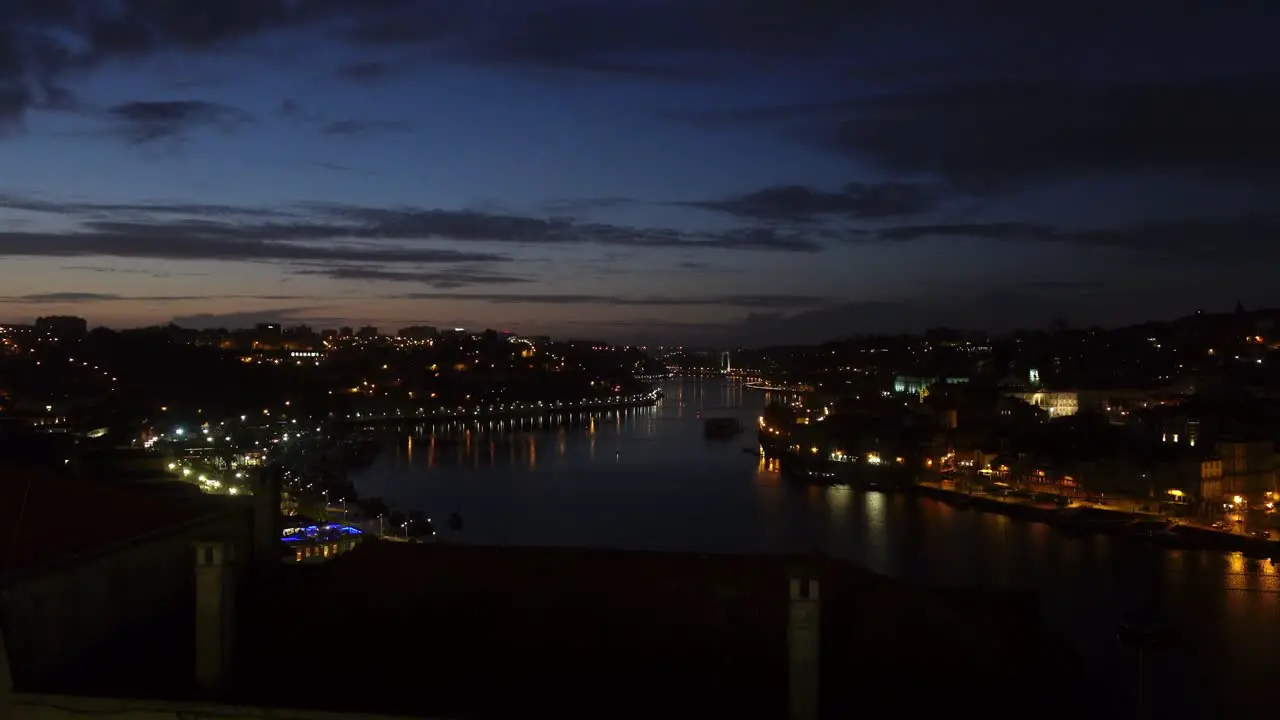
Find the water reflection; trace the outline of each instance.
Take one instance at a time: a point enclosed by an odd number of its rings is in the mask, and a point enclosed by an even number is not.
[[[474,468],[500,467],[517,465],[529,470],[538,466],[540,452],[570,464],[583,460],[575,450],[585,440],[588,459],[595,459],[598,442],[602,442],[615,449],[615,458],[623,457],[622,446],[639,441],[653,442],[657,440],[658,425],[654,420],[652,407],[635,409],[598,416],[564,417],[534,420],[428,426],[416,426],[411,433],[394,439],[378,465],[405,468],[421,465],[429,469],[436,468],[438,460],[449,459],[449,454],[437,459],[436,448],[453,449],[451,464]],[[502,455],[498,452],[500,446],[506,446],[511,451]],[[426,443],[425,457],[417,446]]]
[[[777,458],[766,458],[763,452],[758,452],[758,461],[755,473],[755,479],[757,486],[764,487],[777,487],[781,482],[780,463]]]

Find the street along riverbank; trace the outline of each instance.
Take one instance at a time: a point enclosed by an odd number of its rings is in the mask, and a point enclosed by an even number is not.
[[[1170,547],[1242,552],[1256,557],[1273,558],[1280,557],[1280,542],[1270,538],[1213,528],[1158,514],[1129,512],[1078,504],[1068,505],[1022,497],[1005,497],[978,492],[963,492],[931,483],[917,483],[901,486],[906,492],[935,499],[955,507],[1000,514],[1019,520],[1048,523],[1068,535],[1101,534],[1129,536]]]

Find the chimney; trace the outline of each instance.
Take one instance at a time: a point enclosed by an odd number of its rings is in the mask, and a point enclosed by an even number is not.
[[[272,468],[264,468],[257,473],[257,480],[254,490],[252,505],[254,538],[253,543],[253,564],[260,568],[278,566],[280,561],[281,531],[279,519],[281,515],[281,484],[277,469]]]
[[[788,640],[789,683],[788,688],[789,720],[815,720],[818,716],[819,684],[819,623],[820,619],[819,584],[817,580],[792,577],[790,581]]]
[[[217,541],[203,541],[195,543],[195,677],[197,690],[214,696],[223,689],[232,656],[235,619],[233,556],[233,544]]]
[[[2,631],[0,631],[0,717],[12,717],[12,711],[11,707],[13,690],[12,674],[7,651]]]

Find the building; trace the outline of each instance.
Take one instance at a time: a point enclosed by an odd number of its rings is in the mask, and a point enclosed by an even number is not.
[[[1263,494],[1277,491],[1277,460],[1275,443],[1269,440],[1244,441],[1240,440],[1221,440],[1216,445],[1217,454],[1221,461],[1222,498],[1238,496],[1259,500]]]
[[[35,327],[37,334],[45,337],[66,339],[83,338],[87,333],[87,321],[83,318],[72,316],[49,316],[37,318]]]
[[[403,328],[397,332],[399,338],[414,340],[426,340],[436,337],[439,333],[438,328],[431,326],[412,326]]]
[[[896,376],[893,385],[894,392],[901,393],[919,394],[923,391],[927,391],[930,387],[939,383],[949,385],[965,384],[969,382],[968,377],[947,377],[943,378],[935,377],[901,376]]]
[[[1047,413],[1049,418],[1067,417],[1076,414],[1080,408],[1080,401],[1079,394],[1075,391],[1036,391],[1034,392],[1015,393],[1010,396],[1022,400],[1030,405]]]
[[[296,562],[317,562],[330,559],[355,549],[365,535],[361,530],[352,526],[339,523],[326,523],[317,525],[307,525],[299,527],[286,527],[283,531],[283,540],[289,550],[294,554],[290,557],[286,552],[285,560]]]
[[[17,480],[8,475],[0,481],[0,528],[13,547],[0,576],[0,643],[8,669],[0,684],[59,693],[72,687],[91,688],[90,692],[108,693],[115,655],[136,652],[141,658],[178,637],[190,638],[191,603],[195,595],[192,546],[205,538],[218,537],[248,571],[272,546],[252,542],[255,527],[266,531],[265,522],[254,519],[253,500],[167,493],[139,487],[35,477]],[[0,718],[23,717],[3,704],[12,701],[0,689]],[[161,686],[174,676],[158,665],[152,680]],[[182,675],[191,676],[189,662],[178,666]]]
[[[87,495],[96,508],[125,514],[73,543],[69,535],[52,532],[51,486],[39,496],[41,537],[61,544],[25,543],[19,573],[6,575],[0,614],[0,717],[18,720],[224,718],[285,720],[367,718],[374,712],[413,717],[506,717],[543,713],[582,718],[725,717],[851,717],[886,689],[910,678],[930,691],[895,693],[894,710],[907,713],[981,706],[985,717],[1018,717],[1044,692],[1037,678],[1077,677],[1079,670],[1055,637],[1041,630],[1034,597],[1010,592],[922,589],[819,556],[739,556],[581,549],[502,548],[367,542],[329,562],[259,565],[270,529],[256,510],[234,504],[166,507],[120,496]],[[1078,713],[1098,701],[1084,692],[1055,696],[1054,709]],[[972,690],[993,677],[1001,679],[1000,703]]]
[[[1203,499],[1212,499],[1216,500],[1225,497],[1226,493],[1223,484],[1223,464],[1220,458],[1213,457],[1201,459],[1197,465],[1199,481],[1197,497]]]

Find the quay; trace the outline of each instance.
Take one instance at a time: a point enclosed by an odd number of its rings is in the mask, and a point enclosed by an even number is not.
[[[1084,504],[1065,504],[1021,497],[1002,497],[981,492],[966,492],[944,487],[936,483],[917,483],[904,487],[912,494],[930,498],[958,507],[1000,514],[1022,521],[1042,522],[1054,526],[1066,534],[1114,534],[1146,539],[1171,548],[1204,549],[1232,552],[1240,551],[1257,557],[1280,558],[1280,541],[1206,526],[1159,514],[1126,511]]]

